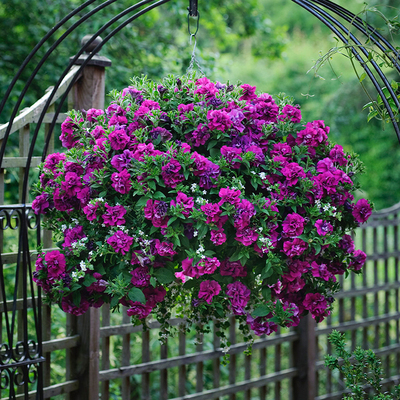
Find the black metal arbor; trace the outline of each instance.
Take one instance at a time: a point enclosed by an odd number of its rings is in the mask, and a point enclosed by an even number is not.
[[[0,252],[0,279],[1,307],[5,320],[6,331],[0,346],[0,389],[6,389],[9,393],[10,399],[16,397],[16,387],[21,387],[27,400],[29,390],[34,383],[37,388],[36,399],[43,399],[42,361],[44,361],[42,349],[41,314],[41,297],[40,290],[35,290],[32,278],[32,269],[29,252],[28,230],[36,230],[37,242],[40,243],[40,220],[35,217],[29,204],[0,205],[0,234],[7,229],[18,230],[18,254],[15,273],[15,289],[11,300],[7,301],[5,293],[5,274],[2,257]],[[362,67],[380,96],[400,142],[400,128],[392,109],[394,104],[396,109],[400,109],[399,101],[387,78],[376,61],[370,57],[369,51],[362,45],[363,41],[359,37],[366,38],[380,51],[388,56],[394,68],[400,73],[399,55],[394,46],[370,25],[346,9],[328,0],[290,0],[312,14],[330,29],[351,51],[354,57]],[[172,0],[142,0],[114,16],[91,37],[70,61],[49,95],[47,102],[38,118],[37,125],[30,143],[23,177],[22,200],[27,198],[29,172],[35,146],[45,114],[62,81],[83,53],[92,50],[81,63],[78,71],[60,100],[49,129],[46,135],[42,158],[44,160],[58,116],[70,90],[80,73],[100,49],[105,45],[126,26],[151,10]],[[34,57],[53,35],[64,30],[67,22],[78,15],[83,15],[60,36],[49,48],[32,72],[15,104],[2,140],[0,152],[0,164],[3,168],[5,151],[13,123],[24,97],[38,72],[61,43],[67,40],[72,32],[90,18],[95,18],[97,13],[119,0],[108,0],[89,10],[89,6],[99,0],[88,0],[56,24],[35,47],[26,58],[8,88],[0,104],[0,114],[11,100],[10,96],[27,65],[31,63]],[[198,14],[198,0],[189,0],[189,15],[196,18]],[[28,320],[27,309],[28,301],[32,303],[34,332],[32,332],[32,321],[28,332]],[[101,42],[95,39],[110,27],[118,24]],[[20,332],[16,340],[16,319],[19,312],[23,322],[23,327],[17,327]],[[17,296],[22,299],[22,311],[16,311]],[[357,36],[350,31],[346,24],[357,29]],[[382,87],[386,87],[390,97],[383,92]],[[28,292],[32,294],[28,300]]]

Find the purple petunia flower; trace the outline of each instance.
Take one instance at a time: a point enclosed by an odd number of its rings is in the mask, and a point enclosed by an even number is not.
[[[200,288],[198,296],[200,299],[204,299],[208,304],[211,304],[213,297],[219,294],[221,290],[221,287],[218,282],[217,282],[213,280],[205,280],[200,283]]]
[[[124,194],[128,193],[131,189],[132,183],[130,180],[131,177],[129,173],[126,169],[124,169],[119,173],[113,173],[111,177],[112,184],[111,186],[118,192],[122,194]]]
[[[112,236],[107,239],[107,243],[113,248],[116,253],[120,253],[124,256],[130,250],[130,246],[131,246],[133,242],[133,238],[123,232],[123,231],[119,230],[112,235]]]
[[[46,252],[45,258],[47,270],[48,278],[53,278],[57,279],[59,278],[61,274],[65,272],[66,264],[65,256],[57,250],[55,250],[47,253]]]
[[[328,222],[321,219],[318,219],[314,225],[317,229],[317,233],[321,236],[324,236],[333,231],[333,226]]]
[[[294,162],[286,165],[281,171],[283,175],[287,178],[287,182],[288,186],[292,186],[297,184],[298,180],[302,178],[306,178],[305,172],[304,171],[302,167],[298,164]]]
[[[108,226],[114,226],[123,225],[125,224],[125,220],[124,215],[126,214],[127,210],[122,206],[121,205],[111,206],[106,203],[105,205],[106,211],[102,216],[105,225]]]
[[[292,242],[288,241],[284,242],[283,249],[284,252],[287,256],[292,257],[301,255],[308,247],[308,243],[307,243],[302,240],[298,238],[295,238]]]
[[[304,229],[304,218],[300,216],[300,215],[296,213],[291,213],[293,214],[288,214],[285,220],[282,224],[284,235],[287,237],[293,237],[298,236],[302,234]]]
[[[352,213],[353,216],[357,222],[362,223],[366,222],[372,213],[372,209],[369,203],[366,199],[363,198],[359,200],[358,201],[354,207]]]

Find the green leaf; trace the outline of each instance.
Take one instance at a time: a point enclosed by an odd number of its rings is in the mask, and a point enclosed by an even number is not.
[[[367,75],[364,71],[364,74],[363,72],[359,79],[360,84],[367,76]]]
[[[270,312],[270,310],[268,306],[264,304],[257,306],[253,313],[252,314],[253,317],[262,317],[267,316]]]
[[[202,223],[198,230],[198,238],[200,239],[206,235],[208,228],[208,226],[204,223]]]
[[[146,204],[149,199],[149,198],[146,197],[142,197],[137,201],[136,206],[139,207],[144,206]]]
[[[267,301],[271,300],[271,289],[267,287],[263,287],[262,290],[262,294],[263,298]]]
[[[208,143],[207,150],[208,150],[212,149],[218,142],[217,140],[212,140]]]
[[[397,90],[398,88],[398,82],[397,82],[393,80],[392,79],[391,86],[393,89],[393,90]]]
[[[72,300],[74,305],[78,307],[80,306],[81,300],[81,292],[79,291],[74,291],[72,294]]]
[[[191,279],[187,281],[183,284],[183,289],[191,289],[199,285],[199,284],[198,280],[194,279]]]
[[[150,280],[150,284],[154,287],[158,286],[157,285],[156,279],[153,277],[151,277]]]
[[[168,284],[172,282],[176,279],[174,273],[170,270],[166,268],[158,268],[154,270],[154,275],[161,284]]]
[[[261,273],[261,279],[265,279],[270,277],[274,272],[274,271],[271,264],[269,262],[263,269]]]
[[[171,217],[168,221],[167,226],[170,226],[173,222],[177,220],[177,217],[175,216],[173,217]]]
[[[159,228],[154,226],[152,226],[150,230],[150,235],[151,235],[156,232]]]
[[[146,299],[141,289],[137,288],[138,287],[134,287],[128,292],[128,296],[131,301],[135,302],[139,302],[143,304],[147,303],[146,302]]]
[[[316,255],[318,255],[321,251],[321,245],[318,243],[314,243],[313,247],[314,247],[316,251]]]
[[[234,261],[238,261],[241,257],[241,249],[237,249],[239,250],[236,250],[234,254],[229,258],[229,261],[233,262]]]
[[[98,280],[92,276],[93,275],[87,274],[84,279],[83,284],[83,285],[87,287],[91,285],[91,284],[96,282]]]
[[[114,308],[119,302],[119,298],[117,296],[113,296],[111,299],[110,304],[110,308]]]

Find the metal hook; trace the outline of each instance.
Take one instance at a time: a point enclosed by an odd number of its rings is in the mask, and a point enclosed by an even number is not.
[[[199,24],[200,14],[197,10],[197,24],[195,33],[192,33],[190,27],[190,22],[191,14],[190,16],[190,11],[189,9],[188,18],[188,32],[190,36],[191,37],[196,35],[199,29]]]
[[[198,17],[198,0],[189,0],[189,8],[188,6],[189,16],[192,17]]]

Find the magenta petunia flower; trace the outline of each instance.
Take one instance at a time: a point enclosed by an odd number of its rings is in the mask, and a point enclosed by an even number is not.
[[[282,110],[280,116],[279,114],[277,118],[280,120],[287,120],[294,123],[300,123],[302,118],[300,108],[289,104],[284,106]]]
[[[236,234],[235,240],[239,241],[240,242],[245,246],[249,246],[253,243],[257,241],[259,235],[258,234],[254,229],[248,226],[242,229],[237,229]]]
[[[232,262],[227,259],[221,262],[220,270],[220,274],[223,276],[242,277],[243,277],[247,276],[247,272],[246,267],[242,265],[239,261],[232,261]]]
[[[168,187],[175,188],[177,184],[183,181],[184,177],[182,173],[180,172],[182,168],[180,164],[177,160],[171,159],[169,159],[163,167],[162,165],[162,170],[161,175],[163,179],[166,186]]]
[[[93,221],[97,219],[97,210],[99,206],[99,204],[97,203],[95,204],[89,204],[83,208],[83,211],[86,216],[86,217],[88,220],[89,221]]]
[[[183,209],[182,214],[188,217],[193,209],[194,205],[194,198],[188,196],[182,192],[178,191],[177,195],[176,200],[171,200],[171,204],[170,202],[171,207],[175,207],[179,205],[183,207]]]
[[[346,234],[345,234],[339,242],[338,244],[340,248],[342,248],[345,252],[349,253],[353,253],[355,251],[355,247],[354,242],[351,236]]]
[[[166,294],[166,289],[162,286],[158,286],[154,288],[151,286],[142,289],[144,296],[145,294],[146,301],[146,305],[150,306],[151,308],[155,307],[157,303],[159,303],[163,301]]]
[[[321,236],[324,236],[333,231],[333,226],[328,222],[321,219],[318,219],[314,225],[317,229],[317,233]]]
[[[200,283],[200,288],[198,296],[200,299],[204,299],[208,304],[211,304],[213,297],[219,294],[221,290],[221,287],[218,282],[217,282],[213,280],[205,280]]]
[[[158,255],[163,256],[161,257],[167,256],[165,257],[170,257],[176,254],[177,254],[177,252],[173,250],[173,243],[169,242],[160,242],[160,240],[156,239],[155,242],[155,247]]]
[[[56,171],[56,167],[60,164],[61,161],[63,163],[66,159],[66,155],[63,153],[55,153],[48,155],[44,164],[44,167],[50,170],[54,173]]]
[[[153,226],[158,227],[167,228],[168,218],[167,214],[168,209],[168,205],[166,202],[157,200],[153,201],[152,199],[149,199],[146,204],[144,208],[144,212],[145,218],[151,220]]]
[[[234,225],[236,229],[243,229],[250,224],[250,221],[251,217],[255,215],[256,213],[254,206],[251,202],[246,199],[241,199],[241,202],[237,205],[236,209],[236,213],[234,217]]]
[[[139,319],[143,319],[147,317],[151,312],[152,311],[152,307],[148,304],[146,303],[145,305],[139,302],[129,302],[129,307],[127,311],[127,315],[130,316],[135,316],[139,318]]]
[[[44,259],[45,259],[46,264],[47,268],[48,278],[52,278],[59,279],[61,274],[65,272],[66,264],[65,256],[57,250],[54,250],[47,253],[46,254]]]
[[[288,214],[286,218],[283,222],[282,224],[284,235],[287,237],[293,237],[298,236],[302,234],[304,229],[304,218],[298,214],[296,213],[291,213],[293,214]]]
[[[363,198],[359,200],[358,201],[354,207],[352,213],[353,216],[358,223],[362,223],[366,222],[372,213],[372,208],[369,203],[366,199]]]
[[[207,114],[208,123],[208,127],[211,131],[216,130],[222,131],[223,132],[230,128],[232,124],[232,122],[227,112],[220,110],[209,110]]]
[[[32,205],[32,209],[36,215],[41,214],[46,214],[46,209],[50,207],[49,199],[49,195],[46,193],[42,193],[42,194],[38,196],[33,200]]]
[[[69,248],[73,247],[73,243],[85,237],[87,237],[86,236],[83,230],[83,226],[78,225],[72,228],[67,228],[64,232],[64,241],[63,245],[64,249],[65,247]]]
[[[236,169],[240,168],[241,164],[242,157],[239,155],[243,152],[240,148],[234,147],[230,147],[225,145],[221,147],[221,154],[227,161],[227,162],[231,164],[232,168]],[[235,159],[240,160],[238,161],[234,161]]]
[[[236,315],[244,315],[244,308],[247,304],[250,298],[251,292],[249,288],[245,285],[239,281],[236,281],[227,285],[226,295],[227,295],[231,303],[232,312]]]
[[[115,130],[109,134],[108,139],[110,143],[111,148],[114,150],[121,150],[125,149],[128,144],[130,140],[129,136],[126,133],[124,129],[117,129]]]
[[[239,190],[230,189],[229,187],[225,188],[221,188],[219,192],[219,197],[222,199],[217,204],[221,205],[225,202],[227,202],[231,204],[236,205],[240,203],[240,197],[241,191]]]
[[[130,248],[133,242],[133,238],[123,232],[123,231],[119,230],[112,235],[112,236],[107,239],[107,243],[113,248],[116,253],[120,253],[124,255],[129,252]]]
[[[65,181],[61,182],[61,189],[65,191],[65,193],[69,196],[75,196],[77,192],[81,190],[82,186],[81,179],[76,173],[72,172],[67,172],[65,175]]]
[[[294,162],[286,165],[281,171],[283,175],[287,178],[287,182],[288,186],[292,186],[297,184],[298,180],[299,179],[307,178],[302,167],[298,164]]]
[[[102,216],[105,225],[108,226],[113,226],[124,225],[125,223],[125,219],[124,217],[127,211],[123,206],[119,205],[115,206],[111,206],[106,203],[105,206],[106,211]]]
[[[252,86],[248,84],[244,84],[240,86],[243,90],[242,95],[239,99],[240,100],[251,100],[258,97],[257,96],[255,93],[256,89],[256,86]]]
[[[210,239],[216,246],[221,245],[226,242],[227,237],[226,236],[223,229],[220,229],[216,230],[211,230],[211,239]]]
[[[288,241],[284,242],[283,249],[284,253],[288,256],[290,257],[299,256],[308,248],[308,243],[307,243],[302,240],[298,238],[296,238],[292,241]]]
[[[87,111],[86,117],[89,122],[94,122],[97,118],[98,117],[104,114],[104,111],[101,109],[96,109],[92,108]]]
[[[302,304],[306,310],[310,311],[314,319],[318,319],[319,323],[323,320],[325,316],[329,314],[327,310],[328,306],[326,299],[322,294],[318,293],[308,293],[305,298]]]
[[[111,186],[118,192],[122,194],[124,194],[128,193],[131,189],[132,183],[130,179],[131,179],[129,172],[125,169],[124,168],[121,172],[117,173],[113,173],[111,177],[112,184]]]
[[[354,253],[352,261],[350,263],[350,267],[351,267],[356,271],[361,270],[364,265],[366,261],[367,256],[366,255],[363,251],[359,250],[356,250]]]
[[[129,272],[132,276],[131,281],[132,285],[139,288],[148,286],[150,282],[150,277],[148,268],[145,266],[143,267],[141,266],[136,268],[132,271]]]

